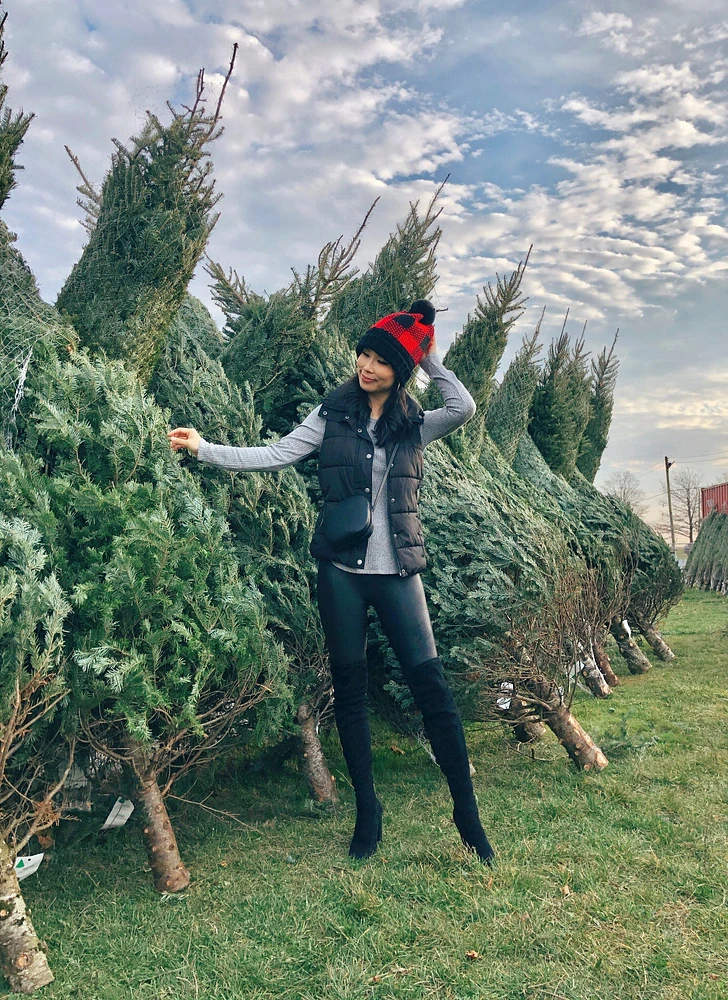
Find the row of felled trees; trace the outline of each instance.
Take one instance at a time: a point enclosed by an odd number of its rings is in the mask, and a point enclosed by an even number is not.
[[[685,570],[686,585],[723,595],[728,594],[728,514],[721,511],[713,511],[703,522],[695,543],[689,555]]]
[[[53,307],[44,303],[11,234],[0,218],[0,348],[2,352],[0,478],[0,961],[13,989],[28,992],[53,978],[24,907],[12,864],[16,853],[65,813],[64,783],[74,763],[123,773],[145,818],[144,834],[156,888],[176,892],[190,882],[164,801],[175,781],[241,742],[260,747],[297,735],[311,792],[321,801],[336,799],[336,789],[317,735],[331,702],[325,645],[315,605],[315,567],[308,551],[319,498],[313,460],[275,474],[234,474],[172,454],[165,435],[171,425],[195,426],[209,441],[257,445],[285,432],[353,371],[355,339],[375,318],[431,294],[436,284],[437,208],[413,206],[372,263],[361,273],[354,264],[361,228],[350,242],[334,241],[284,289],[262,296],[236,274],[208,261],[215,297],[227,318],[223,334],[187,288],[217,218],[209,148],[220,135],[220,104],[208,111],[202,74],[191,107],[165,121],[150,115],[140,135],[114,149],[109,172],[98,190],[81,174],[88,242]],[[681,591],[680,574],[664,542],[627,509],[592,486],[607,439],[616,373],[613,350],[589,363],[582,344],[563,333],[539,362],[538,330],[526,341],[498,385],[494,377],[522,304],[523,265],[484,290],[445,360],[473,393],[477,416],[452,436],[429,447],[421,507],[431,563],[425,576],[436,638],[466,719],[499,719],[525,741],[550,727],[579,767],[600,769],[607,760],[570,712],[578,682],[605,697],[617,679],[609,664],[605,638],[610,630],[632,671],[650,666],[623,622],[628,618],[663,659],[671,656],[654,626]],[[378,630],[369,648],[378,701],[403,725],[418,728],[395,662]],[[15,181],[15,156],[31,117],[5,112],[0,120],[0,210]],[[435,388],[414,388],[424,406],[438,405]]]

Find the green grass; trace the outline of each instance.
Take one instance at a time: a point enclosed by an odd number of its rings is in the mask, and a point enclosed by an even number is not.
[[[724,1000],[728,995],[728,837],[726,710],[728,706],[728,600],[692,591],[670,616],[663,629],[680,659],[633,678],[615,662],[623,682],[604,703],[579,694],[574,713],[606,751],[611,765],[600,775],[578,774],[551,736],[538,747],[535,761],[506,747],[499,731],[474,725],[468,732],[484,824],[499,854],[493,873],[460,849],[449,815],[446,785],[419,746],[376,727],[376,782],[386,809],[383,850],[363,864],[346,857],[354,812],[335,736],[327,739],[327,750],[343,791],[343,804],[334,816],[318,816],[309,809],[298,777],[290,764],[266,780],[240,782],[230,770],[210,804],[235,811],[256,828],[246,830],[187,807],[175,810],[181,848],[194,877],[191,889],[180,897],[160,897],[152,890],[135,820],[102,841],[77,833],[24,887],[57,978],[42,996],[80,1000],[156,1000],[160,998],[340,1000],[415,998],[516,1000]]]

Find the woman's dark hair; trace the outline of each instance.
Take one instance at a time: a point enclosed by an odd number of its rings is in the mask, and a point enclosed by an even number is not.
[[[396,381],[382,409],[381,415],[377,421],[375,432],[376,444],[381,447],[388,441],[396,442],[404,440],[413,433],[413,425],[408,416],[407,395],[405,388]],[[363,423],[371,418],[369,395],[360,385],[358,375],[354,376],[344,384],[352,394],[355,400],[357,416]]]

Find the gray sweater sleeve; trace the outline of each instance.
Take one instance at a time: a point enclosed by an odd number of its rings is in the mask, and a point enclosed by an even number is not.
[[[277,442],[266,446],[236,447],[209,443],[203,438],[200,443],[197,457],[199,461],[232,470],[245,471],[277,471],[302,460],[318,450],[323,439],[326,422],[319,414],[320,406],[316,406],[300,425]],[[450,433],[473,416],[476,406],[469,392],[453,373],[444,367],[438,356],[433,353],[422,360],[421,367],[436,383],[441,390],[445,403],[443,407],[425,412],[422,434],[423,447],[435,440]]]
[[[442,394],[444,401],[444,406],[438,409],[425,411],[422,429],[422,443],[424,448],[433,441],[445,436],[469,420],[476,413],[476,405],[471,395],[455,374],[445,367],[437,354],[433,353],[422,359],[421,368],[436,383]]]
[[[321,406],[317,406],[301,424],[277,442],[266,446],[240,447],[213,444],[202,439],[199,446],[197,458],[202,462],[232,470],[249,471],[277,471],[304,459],[317,450],[323,439],[326,421],[317,414]]]

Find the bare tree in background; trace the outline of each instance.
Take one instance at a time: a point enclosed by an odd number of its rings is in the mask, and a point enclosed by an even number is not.
[[[612,473],[605,482],[602,492],[616,498],[629,506],[638,517],[643,518],[647,512],[646,493],[642,488],[636,475],[628,470]]]
[[[700,473],[689,466],[681,467],[676,473],[671,474],[671,486],[673,517],[676,532],[688,537],[689,543],[693,542],[700,527],[702,518],[701,499],[701,488],[704,484]],[[663,487],[663,508],[667,510],[667,489]]]

